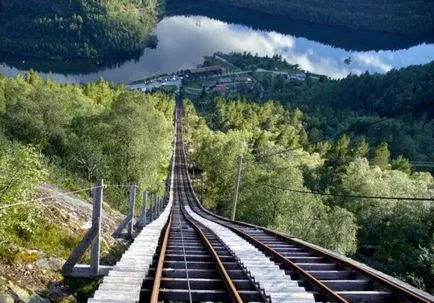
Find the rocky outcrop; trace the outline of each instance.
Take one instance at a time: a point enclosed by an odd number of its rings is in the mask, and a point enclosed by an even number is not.
[[[14,246],[9,248],[11,257],[7,260],[0,258],[0,303],[19,302],[32,303],[63,302],[76,302],[75,293],[63,279],[60,272],[65,261],[57,251],[57,243],[52,243],[49,252],[42,247],[29,249],[25,247]],[[43,215],[62,232],[82,235],[91,225],[92,204],[76,195],[70,194],[61,194],[66,192],[53,184],[43,184],[38,186],[38,191],[41,196],[54,196],[49,200],[44,200]],[[111,251],[123,250],[125,243],[110,236],[123,219],[123,215],[104,204],[102,219],[102,255],[104,264],[112,264],[118,259]],[[29,242],[29,247],[33,246]]]
[[[0,277],[0,303],[13,303],[18,302],[41,303],[49,303],[51,300],[45,299],[40,296],[34,291],[30,289],[19,286],[15,284],[11,281],[1,276]]]

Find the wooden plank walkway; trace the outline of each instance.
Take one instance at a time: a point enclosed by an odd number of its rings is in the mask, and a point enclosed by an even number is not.
[[[148,273],[149,268],[152,263],[158,244],[159,239],[164,227],[168,220],[172,208],[173,200],[174,170],[174,165],[172,165],[172,169],[170,181],[170,185],[169,200],[167,205],[164,210],[158,218],[143,228],[129,248],[123,255],[106,277],[104,277],[103,282],[100,284],[93,297],[88,300],[89,303],[120,303],[139,302],[142,284]]]

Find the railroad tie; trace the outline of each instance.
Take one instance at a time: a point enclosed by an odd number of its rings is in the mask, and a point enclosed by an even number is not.
[[[171,205],[170,201],[165,210],[160,217],[145,227],[135,239],[127,251],[123,255],[121,259],[103,280],[95,293],[93,298],[87,301],[91,303],[108,302],[138,302],[140,297],[141,288],[143,281],[146,277],[149,268],[153,261],[153,257],[157,248],[159,238],[170,213]]]
[[[235,254],[239,259],[239,261],[259,284],[260,288],[264,290],[266,295],[271,297],[272,302],[287,303],[297,302],[298,303],[314,303],[315,301],[313,294],[306,291],[304,287],[300,287],[297,282],[293,280],[273,262],[266,256],[252,245],[225,227],[202,217],[197,214],[186,204],[185,209],[195,220],[201,223],[213,231]]]
[[[170,182],[170,187],[169,200],[166,207],[159,217],[149,224],[144,227],[134,240],[134,241],[109,273],[103,280],[95,292],[93,297],[88,300],[89,303],[126,303],[139,302],[142,284],[148,273],[149,268],[153,262],[153,258],[156,252],[161,233],[168,220],[172,207],[173,201],[174,169],[172,164],[172,172]]]

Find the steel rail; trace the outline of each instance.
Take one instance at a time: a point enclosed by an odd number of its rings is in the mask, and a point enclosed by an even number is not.
[[[263,231],[267,234],[304,248],[311,252],[327,258],[340,265],[351,269],[364,275],[374,281],[388,288],[396,294],[417,303],[432,303],[433,301],[419,294],[411,289],[402,286],[397,283],[372,272],[366,269],[334,255],[329,252],[322,250],[270,229],[239,221],[233,221],[227,218],[215,214],[207,210],[201,205],[193,188],[190,177],[186,169],[187,163],[183,141],[183,132],[181,128],[180,132],[181,152],[182,156],[180,160],[184,162],[184,174],[186,177],[187,183],[195,205],[202,211],[213,218],[222,220],[224,222],[248,228],[252,228]],[[310,285],[315,284],[323,290],[325,295],[337,302],[348,302],[320,281],[305,271],[296,264],[273,249],[236,228],[227,224],[223,225],[265,250],[268,251],[279,260],[292,268],[311,282]],[[182,122],[178,125],[182,128]]]
[[[242,231],[230,226],[225,226],[232,231],[248,241],[249,242],[265,251],[274,257],[281,262],[284,267],[291,269],[295,271],[310,283],[314,290],[315,289],[322,292],[325,296],[333,302],[342,303],[348,303],[348,301],[343,298],[338,294],[319,280],[310,274],[295,263],[279,253],[274,249],[270,247],[255,239],[246,233]]]
[[[229,225],[224,225],[229,229],[256,246],[260,247],[267,252],[272,255],[281,262],[287,268],[291,269],[295,271],[310,283],[313,288],[320,291],[329,299],[333,302],[340,303],[348,303],[348,301],[343,298],[319,280],[307,272],[299,266],[290,260],[283,256],[275,250],[260,242],[255,239],[249,235],[245,233],[240,230]],[[185,153],[181,149],[181,160],[184,164],[181,171],[184,176],[183,180],[188,184],[189,194],[193,199],[195,203],[200,205],[199,200],[198,200],[192,187],[191,181],[187,172],[185,168],[186,166],[186,160]],[[182,185],[186,193],[184,185]],[[227,219],[231,222],[233,221]]]
[[[412,291],[407,289],[396,283],[378,275],[364,268],[351,263],[336,256],[326,251],[323,251],[306,243],[303,243],[292,238],[275,231],[271,231],[267,229],[263,229],[270,234],[288,242],[296,244],[306,248],[312,252],[323,255],[332,260],[338,264],[354,270],[358,272],[363,274],[379,283],[384,285],[400,295],[412,300],[412,302],[425,303],[433,303],[433,301],[427,299]]]
[[[198,225],[185,215],[183,209],[183,213],[187,221],[191,224],[202,240],[213,258],[216,264],[225,285],[233,302],[236,303],[244,303],[240,296],[234,284],[228,274],[220,258],[210,242],[203,232],[198,226]]]
[[[200,203],[193,189],[190,180],[189,185],[192,191],[196,205],[203,211],[209,215],[229,223],[239,225],[248,228],[252,228],[264,231],[265,233],[293,244],[301,246],[311,252],[325,257],[332,260],[339,265],[346,267],[363,274],[369,278],[389,288],[399,295],[418,303],[432,303],[432,301],[407,288],[401,286],[393,281],[389,280],[361,267],[347,261],[326,251],[322,250],[276,231],[263,227],[239,221],[233,221],[229,219],[212,213],[204,208]],[[237,229],[228,225],[224,225],[238,234],[241,232],[245,238],[253,239],[253,242],[257,242],[261,247],[263,244]],[[275,251],[275,256],[280,259],[279,253]],[[280,255],[280,256],[289,261],[288,259]],[[311,276],[310,274],[306,273],[306,274]]]
[[[239,221],[233,221],[229,219],[212,213],[204,208],[200,203],[189,180],[189,186],[195,201],[195,203],[199,208],[210,216],[224,221],[228,223],[239,225],[248,228],[252,228],[264,231],[267,234],[277,237],[290,243],[298,245],[313,253],[320,255],[332,260],[339,265],[352,269],[367,276],[369,278],[387,287],[399,295],[418,303],[432,303],[432,301],[407,288],[403,287],[395,282],[387,279],[361,267],[347,261],[326,251],[320,250],[315,247],[302,242],[276,231],[263,227]],[[226,227],[239,234],[241,232],[245,238],[251,239],[259,244],[259,246],[265,245],[262,243],[235,228],[225,224]],[[292,262],[271,248],[267,248],[275,252],[273,253],[279,260],[282,256],[285,260]],[[319,283],[324,284],[315,278]],[[324,285],[325,289],[329,287]],[[306,275],[311,276],[308,272]],[[338,296],[343,300],[340,296],[336,294]],[[305,270],[299,268],[303,271]]]
[[[246,240],[251,243],[255,246],[259,247],[274,257],[282,263],[287,269],[291,269],[295,271],[311,284],[312,288],[319,291],[323,294],[329,299],[333,302],[340,303],[348,303],[348,301],[343,298],[319,280],[307,272],[295,263],[288,259],[272,248],[266,245],[255,239],[246,233],[232,226],[228,225],[223,225]],[[196,202],[195,198],[190,190],[189,195]]]
[[[199,226],[201,224],[196,222],[191,218],[187,215],[181,203],[180,207],[182,214],[187,221],[191,224],[193,228],[198,234],[207,248],[217,266],[219,272],[222,279],[231,298],[232,302],[237,303],[244,303],[234,284],[232,280],[226,270],[219,256],[209,240],[208,239]],[[182,201],[181,192],[185,192],[184,193],[187,198],[187,193],[185,189],[184,183],[184,178],[180,181],[179,176],[184,175],[184,171],[180,170],[180,173],[178,177],[178,182],[180,186],[178,186],[179,194],[180,201]],[[182,188],[182,190],[179,189]]]
[[[165,258],[168,241],[170,231],[170,227],[172,223],[172,210],[168,221],[165,228],[166,228],[163,241],[162,243],[161,250],[159,257],[158,264],[156,269],[155,278],[152,290],[150,303],[157,303],[158,301],[159,294],[161,282],[162,274],[164,266],[164,260]]]

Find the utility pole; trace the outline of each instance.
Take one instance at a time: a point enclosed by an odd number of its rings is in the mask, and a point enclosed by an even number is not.
[[[237,163],[236,178],[235,187],[233,197],[232,217],[231,218],[232,220],[236,220],[235,219],[237,204],[239,190],[240,180],[241,180],[242,164],[243,156],[241,155],[239,155],[237,159]]]
[[[201,188],[200,195],[201,193],[200,200],[201,204],[203,204],[203,199],[204,187],[203,172],[201,175]]]

